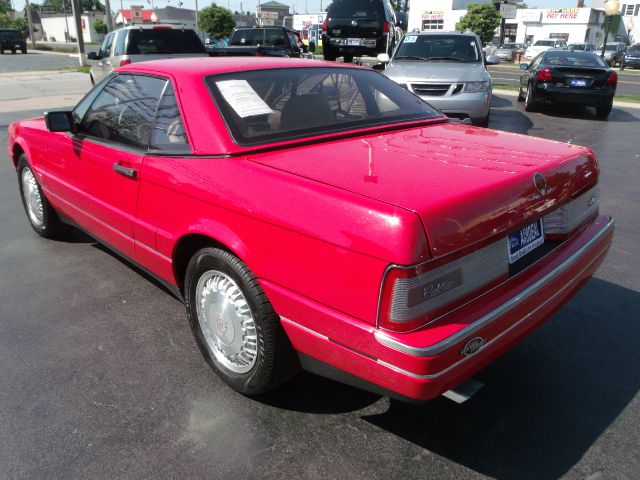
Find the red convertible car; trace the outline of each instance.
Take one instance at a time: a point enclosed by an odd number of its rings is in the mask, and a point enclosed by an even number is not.
[[[170,286],[186,303],[190,325],[206,360],[226,383],[243,394],[255,395],[277,386],[302,368],[405,400],[428,400],[457,386],[533,331],[576,293],[603,261],[613,238],[613,219],[599,212],[598,165],[591,149],[453,123],[422,100],[371,69],[295,59],[229,58],[150,61],[123,67],[97,85],[71,112],[49,112],[43,117],[10,125],[8,151],[15,167],[27,216],[34,230],[43,237],[61,236],[70,224],[82,229]]]

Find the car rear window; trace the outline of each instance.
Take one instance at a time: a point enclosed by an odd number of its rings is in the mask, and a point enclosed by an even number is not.
[[[285,46],[283,32],[281,29],[247,29],[245,30],[239,30],[233,33],[229,43],[232,46]]]
[[[217,105],[235,141],[242,145],[252,145],[335,132],[339,132],[400,122],[420,120],[442,117],[441,113],[419,98],[377,72],[371,70],[329,67],[285,68],[229,73],[207,77],[206,81]]]
[[[0,38],[7,39],[14,39],[19,37],[18,32],[16,31],[8,31],[4,30],[6,31],[0,31]]]
[[[555,42],[551,40],[540,40],[535,42],[534,46],[554,46],[555,44]]]
[[[331,18],[357,18],[380,19],[384,18],[384,8],[381,0],[334,0],[328,9],[327,15]]]
[[[553,51],[545,55],[544,62],[551,65],[566,66],[594,67],[603,68],[609,67],[604,60],[603,60],[596,54],[587,52]]]
[[[148,54],[190,54],[205,53],[204,46],[196,34],[193,30],[171,29],[130,29],[126,53],[127,55]]]

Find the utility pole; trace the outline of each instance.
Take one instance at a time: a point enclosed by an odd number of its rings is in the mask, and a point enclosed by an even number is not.
[[[110,0],[105,0],[105,7],[106,13],[107,27],[109,32],[113,30],[114,30],[114,25],[110,4]],[[72,0],[75,5],[76,1],[77,0]],[[79,11],[79,7],[78,5],[78,9]]]
[[[65,43],[69,42],[70,33],[69,35],[69,28],[67,14],[67,9],[66,5],[65,0],[62,0],[62,5],[66,28]]]
[[[30,38],[32,45],[32,47],[35,47],[35,40],[32,21],[30,3],[29,5],[29,0],[26,0],[25,10],[26,12],[28,23]]]
[[[198,4],[198,0],[195,0],[195,30],[199,37],[198,20],[198,9],[199,11]]]
[[[80,9],[79,0],[71,0],[72,8],[76,30],[77,43],[78,49],[78,54],[80,66],[85,66],[86,62],[83,33],[82,30],[81,13]]]

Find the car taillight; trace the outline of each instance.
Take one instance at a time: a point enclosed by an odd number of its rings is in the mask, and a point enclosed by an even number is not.
[[[384,21],[383,24],[383,31],[384,33],[388,33],[390,30],[390,25],[388,21]]]
[[[378,319],[378,326],[385,329],[403,332],[410,331],[425,325],[445,314],[454,308],[502,282],[508,278],[508,264],[506,239],[505,238],[443,264],[442,258],[413,267],[388,267],[382,283]]]
[[[327,30],[328,23],[327,19],[325,19],[322,25],[322,34],[326,34]]]
[[[572,200],[568,203],[560,207],[544,217],[544,227],[545,235],[554,239],[560,239],[565,237],[590,218],[596,216],[599,210],[599,191],[597,185]]]
[[[119,66],[122,67],[126,65],[132,64],[130,59],[123,59],[122,61],[121,59]]]
[[[609,86],[614,89],[617,87],[617,74],[614,70],[614,72],[611,72],[609,77],[607,81],[607,86]]]
[[[545,67],[538,72],[537,79],[540,81],[544,82],[548,82],[552,81],[552,77],[550,69],[547,67]]]

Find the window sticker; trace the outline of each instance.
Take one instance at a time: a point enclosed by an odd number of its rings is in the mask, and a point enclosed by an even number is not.
[[[417,39],[417,36],[415,35],[409,35],[405,37],[404,42],[405,43],[415,43]]]
[[[223,97],[236,113],[239,117],[243,118],[260,115],[274,113],[272,109],[264,102],[246,80],[226,80],[215,82],[218,88]]]

